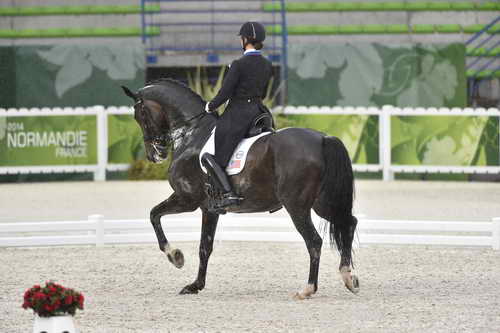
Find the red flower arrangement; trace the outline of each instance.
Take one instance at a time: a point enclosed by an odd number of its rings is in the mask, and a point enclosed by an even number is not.
[[[51,281],[47,282],[43,288],[39,285],[35,285],[24,293],[24,302],[22,306],[25,310],[30,308],[41,317],[48,317],[67,314],[74,315],[77,309],[83,310],[84,306],[84,296],[80,293],[69,288],[64,287]]]

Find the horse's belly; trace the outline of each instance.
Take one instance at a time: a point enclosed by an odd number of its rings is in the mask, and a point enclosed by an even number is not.
[[[273,157],[271,153],[268,149],[268,137],[264,137],[251,148],[249,152],[245,167],[241,173],[230,178],[232,182],[236,193],[244,198],[240,205],[230,210],[232,212],[245,213],[270,211],[280,208],[281,204],[276,194],[276,177],[273,171]]]

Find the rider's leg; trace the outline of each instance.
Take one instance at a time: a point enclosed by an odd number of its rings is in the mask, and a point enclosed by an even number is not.
[[[215,135],[215,156],[209,155],[202,157],[202,162],[223,193],[224,199],[220,207],[225,207],[239,203],[240,199],[234,192],[230,181],[225,170],[235,149],[239,143],[244,137],[253,118],[255,113],[259,112],[258,108],[243,111],[237,107],[228,107],[218,120]]]
[[[203,165],[207,170],[211,178],[215,180],[216,184],[223,193],[223,200],[220,205],[220,209],[221,208],[237,204],[242,200],[233,192],[232,186],[228,177],[224,170],[223,170],[215,160],[214,156],[208,153],[206,153],[202,156],[201,161]]]

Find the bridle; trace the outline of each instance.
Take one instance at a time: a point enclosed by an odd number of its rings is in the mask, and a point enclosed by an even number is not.
[[[181,131],[181,133],[175,137],[170,134],[173,132],[178,132],[178,128],[169,129],[171,130],[165,134],[153,135],[146,135],[146,132],[151,132],[145,130],[148,129],[148,125],[151,126],[154,122],[150,113],[147,109],[142,98],[139,98],[134,105],[134,110],[136,106],[140,106],[140,110],[139,112],[143,114],[145,121],[144,125],[143,138],[145,142],[151,142],[155,150],[161,149],[165,149],[173,142],[185,136],[185,131]],[[196,115],[184,121],[188,123],[192,121],[202,117],[207,114],[204,110]]]

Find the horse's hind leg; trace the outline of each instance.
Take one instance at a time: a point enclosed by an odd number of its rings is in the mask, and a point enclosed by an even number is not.
[[[335,224],[335,228],[340,228],[340,236],[341,244],[338,244],[341,256],[339,270],[343,281],[347,289],[356,294],[359,292],[359,281],[356,275],[351,274],[352,260],[352,244],[354,239],[354,235],[357,223],[357,219],[353,215],[343,218],[338,218],[334,220]]]
[[[300,233],[304,240],[310,256],[310,266],[308,284],[302,292],[296,294],[294,298],[302,300],[308,298],[318,290],[318,277],[322,243],[322,239],[316,230],[312,222],[310,209],[305,210],[303,209],[296,210],[286,206],[289,213],[298,232]]]
[[[203,212],[202,228],[200,245],[199,252],[199,261],[200,259],[198,275],[196,279],[193,283],[188,285],[181,290],[180,294],[195,294],[204,289],[205,285],[208,261],[213,249],[213,244],[216,230],[218,222],[219,216],[218,214],[211,213],[204,211]]]

